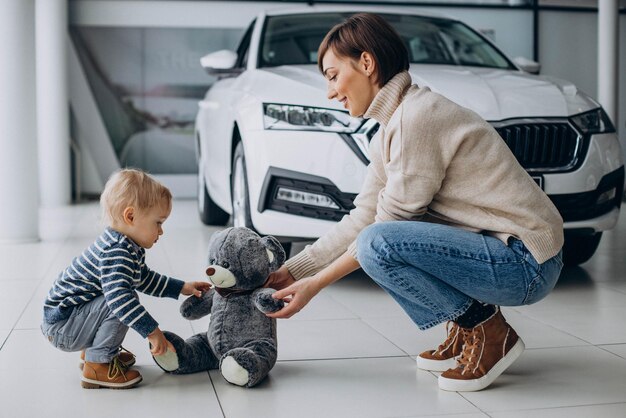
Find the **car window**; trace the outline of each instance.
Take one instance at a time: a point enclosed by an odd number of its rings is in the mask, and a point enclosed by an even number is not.
[[[452,55],[458,64],[463,65],[478,66],[507,68],[508,61],[475,32],[459,22],[454,22],[454,24],[442,27],[440,34],[448,49],[452,51]]]
[[[396,30],[403,40],[408,50],[411,63],[461,65],[513,69],[515,68],[506,57],[479,34],[460,22],[448,19],[394,14],[381,14]],[[259,67],[267,67],[284,65],[317,64],[317,50],[326,33],[335,25],[341,22],[353,13],[326,13],[272,16],[267,19],[263,33],[259,61]]]
[[[350,14],[334,13],[326,14],[310,14],[279,16],[268,17],[262,37],[263,41],[259,63],[261,67],[272,66],[302,64],[312,64],[317,62],[317,50],[324,37],[330,28],[344,20]]]
[[[244,35],[237,49],[237,57],[238,55],[236,67],[241,68],[246,67],[248,58],[251,37],[256,22],[255,18],[249,26]]]

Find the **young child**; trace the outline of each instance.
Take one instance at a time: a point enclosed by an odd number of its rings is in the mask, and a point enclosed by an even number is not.
[[[136,291],[158,297],[178,298],[179,294],[199,296],[210,288],[207,282],[185,282],[153,272],[145,264],[145,249],[151,248],[163,233],[162,225],[171,213],[172,196],[169,190],[142,171],[126,169],[113,174],[106,184],[100,200],[104,216],[110,224],[99,237],[58,276],[45,301],[42,332],[55,347],[70,352],[81,350],[82,387],[125,389],[136,386],[143,378],[138,371],[130,368],[136,362],[133,354],[120,348],[129,326],[150,342],[152,355],[161,355],[174,348],[165,338],[156,321],[140,303]]]

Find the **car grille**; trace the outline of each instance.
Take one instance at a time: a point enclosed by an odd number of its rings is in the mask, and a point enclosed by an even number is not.
[[[494,124],[494,128],[506,143],[522,166],[529,172],[544,172],[567,171],[575,168],[582,152],[582,137],[566,122],[533,122],[529,123],[518,123],[503,125]]]
[[[502,122],[491,122],[492,125],[511,150],[521,165],[529,172],[563,172],[575,170],[582,161],[588,141],[584,141],[577,131],[565,120],[527,119],[519,119]],[[365,123],[359,132],[351,135],[345,134],[341,135],[348,145],[366,165],[370,162],[366,145],[359,146],[359,141],[367,144],[379,128],[378,123]]]

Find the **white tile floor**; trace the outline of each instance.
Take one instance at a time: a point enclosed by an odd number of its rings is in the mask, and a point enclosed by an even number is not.
[[[101,232],[96,203],[88,203],[41,213],[42,242],[0,247],[0,417],[111,417],[126,414],[154,417],[381,417],[450,417],[467,418],[488,417],[505,418],[530,417],[626,417],[626,235],[626,215],[622,216],[618,229],[605,234],[596,257],[581,267],[565,270],[554,292],[536,305],[504,310],[507,317],[524,339],[528,348],[519,360],[487,390],[475,393],[447,393],[437,389],[436,374],[416,370],[413,356],[443,340],[443,327],[420,333],[399,307],[363,274],[354,274],[323,291],[307,308],[291,320],[279,322],[279,360],[268,379],[255,389],[244,389],[227,384],[217,371],[181,377],[166,375],[152,362],[144,340],[130,330],[125,345],[136,353],[144,381],[138,388],[128,391],[84,390],[79,385],[78,354],[56,351],[41,337],[39,326],[43,299],[57,273]],[[148,251],[148,264],[156,270],[188,280],[202,279],[207,239],[216,229],[200,225],[193,201],[176,201],[172,215],[165,225],[166,232],[155,248]],[[163,327],[185,337],[206,330],[207,319],[188,323],[178,315],[179,300],[143,298],[144,303]]]

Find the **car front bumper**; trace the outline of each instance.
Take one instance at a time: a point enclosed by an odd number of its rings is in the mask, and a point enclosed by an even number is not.
[[[247,137],[245,144],[247,159],[252,223],[258,232],[290,239],[313,239],[322,235],[353,208],[352,201],[360,189],[367,167],[338,134],[319,132],[268,131],[257,131]],[[544,189],[564,218],[564,229],[580,233],[593,233],[613,228],[617,221],[623,194],[624,180],[624,170],[619,143],[615,134],[593,135],[583,162],[575,171],[564,173],[548,173],[541,175]],[[332,209],[276,200],[276,192],[280,186],[327,196],[337,203],[338,208]],[[607,199],[606,193],[614,189],[614,195]],[[279,149],[285,152],[272,152]]]
[[[360,189],[367,170],[367,166],[339,134],[333,133],[310,131],[295,131],[263,130],[247,132],[243,136],[246,159],[251,217],[254,228],[260,233],[296,240],[316,238],[322,235],[336,223],[352,206],[352,201]],[[287,202],[274,200],[276,190],[275,185],[276,180],[292,182],[291,188],[308,192],[317,193],[330,197],[340,207],[339,211],[307,205],[299,205]]]

